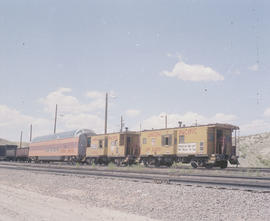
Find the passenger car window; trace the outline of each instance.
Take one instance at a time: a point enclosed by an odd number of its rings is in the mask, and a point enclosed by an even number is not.
[[[91,138],[90,136],[87,140],[87,147],[90,147],[91,145]]]

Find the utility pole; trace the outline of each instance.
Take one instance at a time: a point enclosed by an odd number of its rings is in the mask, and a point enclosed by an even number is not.
[[[121,115],[121,120],[120,124],[121,126],[120,131],[122,134],[123,131],[124,121],[122,116]]]
[[[32,140],[32,124],[30,124],[30,143]]]
[[[21,149],[22,145],[22,139],[23,131],[21,131],[20,138],[20,142],[19,146]]]
[[[106,93],[105,106],[105,127],[104,134],[107,134],[107,124],[108,110],[108,93]]]
[[[58,108],[56,103],[55,116],[54,129],[54,135],[56,133],[56,129],[57,119],[57,108]]]
[[[161,115],[160,118],[164,118],[165,120],[165,127],[167,130],[167,112],[165,115]]]

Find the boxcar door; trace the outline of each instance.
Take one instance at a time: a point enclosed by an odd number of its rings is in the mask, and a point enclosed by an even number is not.
[[[216,146],[217,144],[216,149],[216,154],[222,154],[224,146],[222,145],[224,145],[224,141],[223,130],[219,129],[217,131],[217,135],[216,142],[217,140]]]
[[[175,129],[174,133],[173,137],[174,135],[173,142],[173,153],[174,155],[177,154],[177,149],[178,145],[177,140],[177,132]]]
[[[127,136],[126,141],[126,155],[131,155],[132,154],[131,141],[131,137],[129,136]]]

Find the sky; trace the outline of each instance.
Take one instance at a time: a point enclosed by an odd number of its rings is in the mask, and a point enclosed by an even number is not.
[[[108,132],[119,131],[121,114],[124,118],[125,126],[132,130],[163,128],[166,114],[168,118],[168,127],[178,126],[178,121],[182,121],[186,126],[219,122],[239,125],[241,135],[246,135],[270,131],[270,42],[270,2],[266,0],[229,0],[225,1],[205,0],[117,0],[113,1],[69,0],[48,1],[26,0],[1,0],[0,6],[0,137],[11,140],[19,140],[21,130],[25,141],[29,141],[29,127],[33,124],[33,137],[53,133],[55,105],[58,104],[57,132],[82,128],[87,128],[101,134],[104,130],[105,93],[109,92],[108,121]]]

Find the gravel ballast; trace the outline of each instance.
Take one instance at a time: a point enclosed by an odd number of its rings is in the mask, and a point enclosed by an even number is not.
[[[110,179],[71,175],[58,175],[25,171],[17,171],[0,169],[0,213],[8,211],[4,220],[24,220],[22,214],[27,215],[19,202],[10,204],[6,201],[16,198],[16,194],[26,195],[26,201],[35,202],[29,205],[32,212],[41,208],[45,207],[48,213],[56,213],[55,220],[63,213],[56,212],[64,208],[52,207],[48,206],[53,202],[57,202],[57,205],[65,205],[65,208],[74,208],[74,211],[80,210],[80,220],[125,220],[128,214],[129,220],[149,220],[149,218],[160,220],[269,220],[270,214],[270,193],[264,193],[250,192],[238,190],[217,189],[193,186],[147,183]],[[52,220],[52,217],[46,217],[45,214],[39,214],[43,220]],[[68,209],[64,214],[71,212],[69,218],[77,215],[72,213],[72,209]],[[12,209],[6,207],[14,205],[14,211],[9,211]],[[44,196],[47,199],[48,205],[43,201]]]

